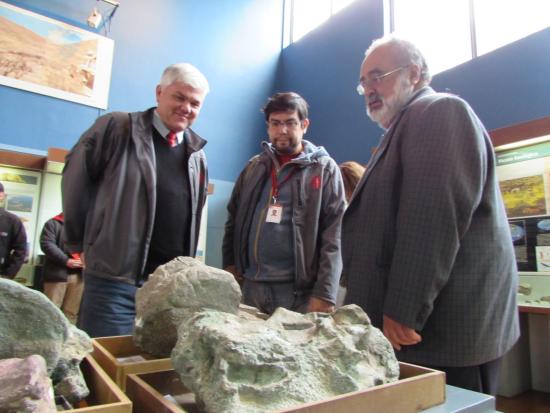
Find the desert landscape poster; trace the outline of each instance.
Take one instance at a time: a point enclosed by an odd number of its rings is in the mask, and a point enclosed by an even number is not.
[[[0,1],[0,84],[105,109],[107,108],[114,42],[110,39]]]

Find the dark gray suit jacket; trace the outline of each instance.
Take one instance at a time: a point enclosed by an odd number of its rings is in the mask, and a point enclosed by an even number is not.
[[[518,277],[510,233],[495,173],[495,160],[489,136],[478,118],[468,104],[456,96],[436,93],[428,86],[418,92],[399,114],[384,136],[352,198],[344,217],[342,230],[343,274],[349,280],[345,303],[357,303],[367,312],[375,326],[381,328],[383,314],[420,332],[423,339],[419,344],[405,347],[396,354],[401,361],[436,366],[464,366],[481,364],[503,355],[513,344],[519,335],[516,295]]]

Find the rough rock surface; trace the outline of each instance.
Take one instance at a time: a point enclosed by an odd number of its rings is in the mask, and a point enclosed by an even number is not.
[[[85,332],[75,327],[71,323],[69,337],[62,349],[58,363],[52,375],[52,379],[55,384],[55,394],[64,396],[66,400],[73,404],[83,399],[89,395],[89,391],[79,366],[83,358],[93,351],[92,341]]]
[[[0,325],[0,359],[9,358],[24,358],[33,354],[39,354],[45,359],[49,375],[51,374],[58,363],[62,348],[69,335],[69,323],[61,311],[44,295],[11,280],[5,279],[0,279]]]
[[[178,341],[172,353],[172,362],[186,387],[194,392],[199,406],[206,412],[263,412],[287,408],[306,402],[325,399],[337,395],[397,380],[399,375],[399,365],[390,344],[379,330],[372,326],[368,317],[361,308],[355,305],[349,305],[340,308],[332,314],[312,313],[303,315],[280,308],[267,320],[252,320],[221,312],[209,310],[200,312],[179,327]]]
[[[158,267],[136,294],[136,316],[134,334],[134,343],[143,350],[151,354],[163,357],[169,356],[177,340],[177,328],[184,321],[193,316],[195,312],[208,308],[230,313],[237,314],[241,297],[240,287],[231,274],[220,269],[208,266],[190,257],[178,257],[164,265]]]
[[[37,413],[53,413],[57,411],[54,400],[51,380],[48,376],[46,365],[44,358],[38,355],[32,355],[24,359],[14,358],[0,360],[0,412]]]
[[[0,279],[0,314],[9,315],[0,317],[0,359],[15,358],[25,358],[34,354],[42,356],[46,362],[47,370],[54,384],[57,394],[63,395],[68,400],[75,402],[87,396],[89,392],[79,368],[80,363],[85,356],[92,351],[92,342],[86,333],[73,326],[59,309],[43,294],[28,288],[16,282],[5,279]]]

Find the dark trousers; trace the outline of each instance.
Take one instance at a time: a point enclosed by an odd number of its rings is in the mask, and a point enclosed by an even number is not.
[[[446,383],[450,385],[474,391],[491,395],[496,395],[499,384],[499,377],[502,357],[483,364],[474,366],[460,367],[428,366],[429,367],[446,373]]]
[[[263,282],[258,282],[245,279],[242,288],[242,300],[244,304],[252,306],[267,314],[272,314],[276,308],[281,307],[298,312],[305,313],[309,302],[310,294],[306,294],[296,291],[293,281],[289,283]]]
[[[78,327],[86,332],[91,337],[99,337],[125,335],[132,334],[135,316],[135,295],[138,288],[133,285],[92,276],[85,275],[85,283],[78,320]]]

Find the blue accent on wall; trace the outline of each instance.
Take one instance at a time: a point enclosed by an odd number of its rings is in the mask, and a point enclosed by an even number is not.
[[[122,1],[111,23],[108,35],[115,43],[109,104],[108,110],[138,111],[155,105],[155,89],[163,69],[172,62],[187,61],[197,66],[209,79],[211,92],[207,97],[201,113],[192,129],[209,141],[205,149],[208,158],[211,179],[234,180],[246,162],[257,149],[259,141],[266,133],[260,108],[274,88],[277,63],[280,54],[283,0],[260,2],[253,0],[226,1],[222,0],[199,1],[162,0],[154,2],[146,0],[133,0],[129,2]],[[0,143],[45,150],[49,147],[71,148],[80,136],[103,111],[90,107],[0,85],[0,99],[2,103],[0,122],[3,126]],[[97,3],[93,1],[53,0],[11,0],[7,3],[37,12],[79,27],[85,26],[86,16]]]

